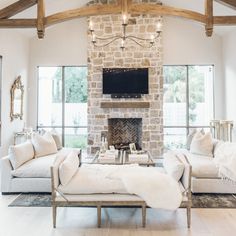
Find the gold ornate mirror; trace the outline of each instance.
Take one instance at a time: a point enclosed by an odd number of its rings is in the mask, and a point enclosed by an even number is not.
[[[24,87],[22,84],[21,80],[21,76],[18,76],[16,80],[14,82],[11,88],[11,104],[10,117],[12,122],[15,119],[20,118],[22,121],[23,117],[23,101],[24,91]]]

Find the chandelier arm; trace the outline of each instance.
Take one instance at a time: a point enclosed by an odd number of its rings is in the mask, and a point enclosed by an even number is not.
[[[148,45],[150,46],[146,46],[138,42],[134,39],[129,37],[128,39],[132,41],[138,45],[144,48],[150,48],[154,45],[152,44]]]
[[[154,37],[154,41],[155,40],[160,37],[161,33],[162,32],[158,31],[156,37]]]
[[[147,38],[143,38],[131,35],[130,35],[125,38],[134,40],[137,39],[135,40],[147,41],[151,41],[150,37],[149,39]]]
[[[103,37],[97,37],[95,34],[96,38],[96,39],[101,40],[107,41],[106,40],[120,39],[123,37],[121,36],[117,36]]]
[[[131,39],[132,39],[136,40],[135,39],[143,41],[151,41],[151,39],[149,38],[143,38],[132,35],[129,35],[125,37]],[[152,39],[155,40],[160,36],[160,33],[158,33],[155,38]]]
[[[122,37],[117,37],[107,43],[100,45],[96,45],[98,44],[94,43],[94,46],[98,48],[105,47],[112,43],[121,38]]]

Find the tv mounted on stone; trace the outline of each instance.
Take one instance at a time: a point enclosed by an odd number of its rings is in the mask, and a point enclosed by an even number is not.
[[[148,94],[149,92],[148,73],[148,68],[103,68],[103,94],[110,94],[112,98],[140,98],[142,94]]]

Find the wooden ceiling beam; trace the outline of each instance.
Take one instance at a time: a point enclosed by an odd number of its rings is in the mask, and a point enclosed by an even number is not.
[[[214,25],[226,26],[227,25],[229,26],[236,25],[236,16],[215,16],[213,17]]]
[[[37,30],[38,38],[40,39],[44,38],[45,30],[45,5],[44,0],[38,0],[37,9]]]
[[[43,38],[45,30],[45,27],[65,21],[77,18],[84,17],[94,16],[98,15],[119,14],[126,12],[129,14],[133,14],[137,15],[148,14],[159,16],[165,16],[163,15],[181,17],[199,22],[205,25],[207,35],[210,36],[212,35],[213,27],[215,25],[236,25],[236,16],[213,16],[213,0],[205,0],[206,4],[205,14],[203,14],[189,10],[156,4],[142,3],[133,3],[132,0],[118,0],[117,4],[113,4],[95,5],[87,6],[76,9],[69,10],[61,12],[45,17],[45,11],[44,0],[19,0],[19,1],[1,10],[0,11],[0,17],[7,17],[12,16],[17,13],[37,3],[38,3],[37,7],[38,12],[37,15],[37,19],[0,19],[0,28],[37,28],[38,36],[39,38]]]
[[[86,17],[96,15],[116,14],[120,14],[122,13],[122,9],[120,5],[112,4],[108,5],[95,5],[78,8],[79,9],[70,10],[54,14],[46,17],[45,20],[46,26],[51,25],[62,22],[64,21],[82,17]]]
[[[213,33],[213,0],[205,0],[205,7],[206,23],[205,28],[207,37],[211,37]]]
[[[128,1],[126,0],[122,0],[121,2],[122,14],[123,14],[127,15],[128,13]]]
[[[6,19],[11,17],[31,7],[37,3],[37,0],[20,0],[0,10],[0,19]]]
[[[143,14],[160,15],[164,16],[165,15],[172,16],[176,16],[185,18],[200,22],[201,23],[205,24],[206,22],[206,16],[200,13],[188,10],[178,8],[167,6],[150,4],[146,3],[142,3],[140,4],[133,4],[129,6],[129,13],[134,14]]]
[[[36,19],[0,19],[0,28],[35,28],[36,26]]]
[[[214,0],[217,2],[227,6],[231,8],[236,9],[236,1],[234,0]]]
[[[47,26],[69,20],[81,17],[86,17],[96,15],[119,14],[125,11],[130,14],[141,14],[164,15],[168,15],[177,16],[193,20],[200,22],[204,24],[206,23],[206,16],[200,13],[188,10],[181,9],[167,6],[157,5],[145,3],[141,4],[133,4],[123,5],[125,1],[121,1],[121,6],[120,4],[116,5],[115,4],[107,5],[98,5],[88,6],[80,8],[74,10],[70,10],[54,14],[46,17],[45,22]]]

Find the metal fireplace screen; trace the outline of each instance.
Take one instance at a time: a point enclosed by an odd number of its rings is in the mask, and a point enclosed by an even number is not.
[[[114,145],[117,149],[124,148],[128,148],[130,143],[135,143],[137,148],[137,149],[141,149],[142,145],[142,119],[140,118],[111,118],[113,119],[108,119],[108,145]]]

